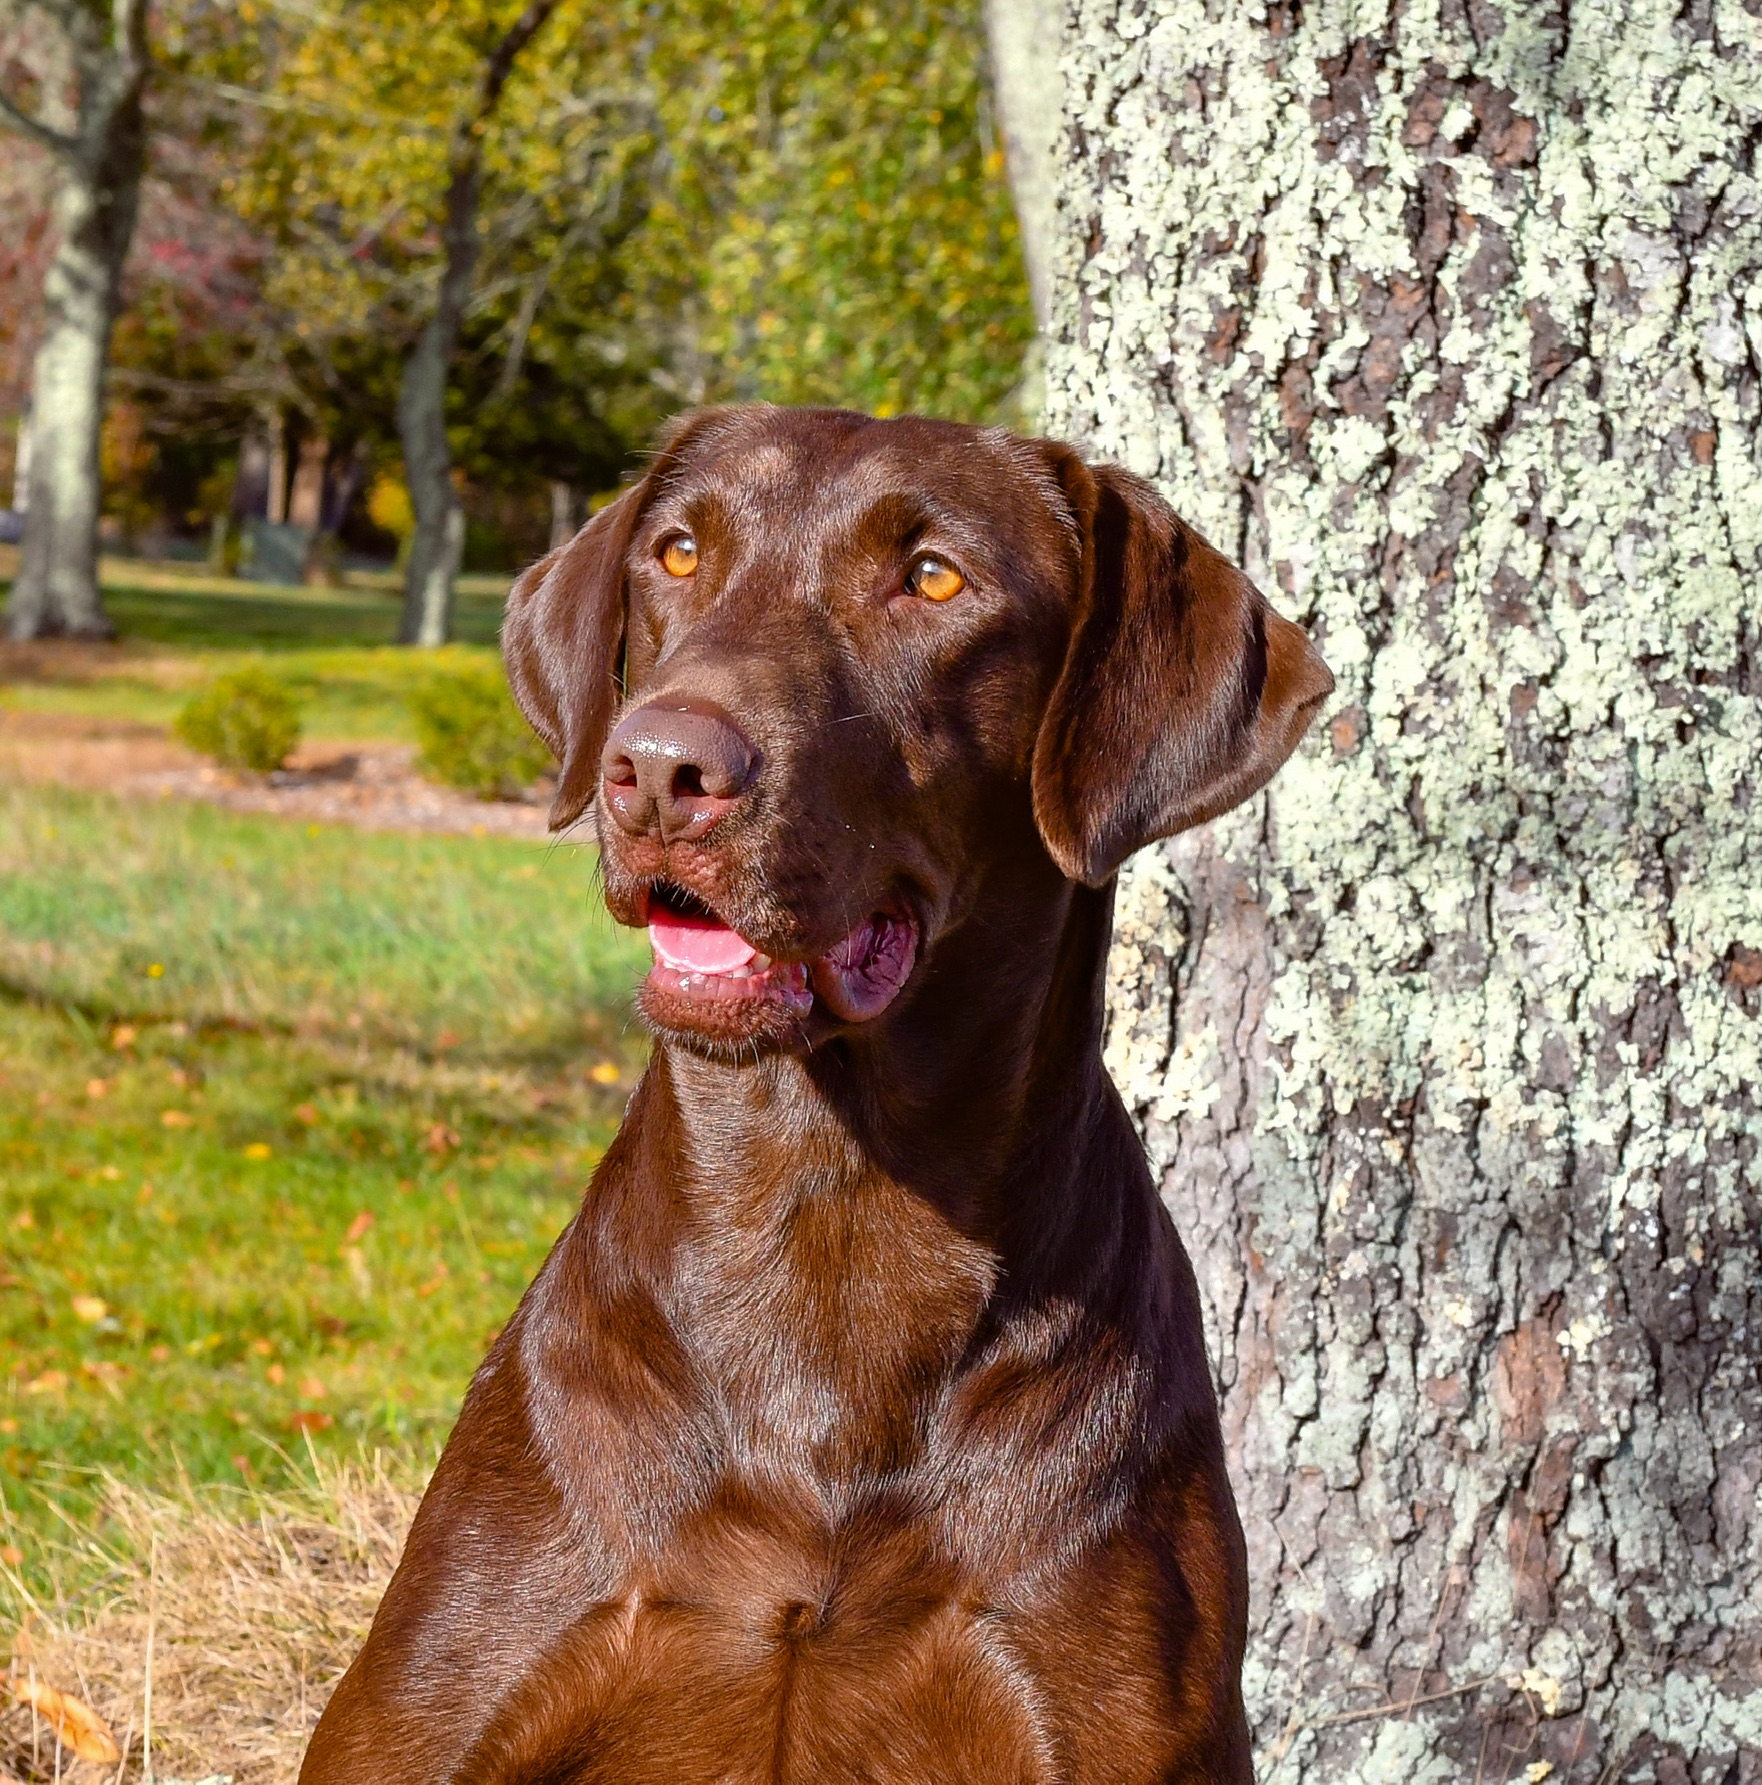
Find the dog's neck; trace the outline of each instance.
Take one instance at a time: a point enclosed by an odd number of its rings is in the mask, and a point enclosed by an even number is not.
[[[768,1220],[817,1195],[857,1196],[888,1183],[912,1194],[959,1235],[1001,1252],[1029,1212],[1040,1231],[1059,1224],[1099,1102],[1110,1096],[1101,1066],[1102,984],[1111,913],[1111,887],[1097,893],[1065,881],[1049,863],[1027,899],[1017,870],[999,872],[977,888],[960,921],[929,950],[908,1001],[877,1023],[800,1054],[776,1054],[730,1063],[664,1043],[656,1049],[656,1100],[678,1126],[688,1196],[719,1221]]]
[[[1045,883],[1027,899],[1018,874],[978,891],[957,928],[937,941],[911,1002],[892,1020],[805,1054],[732,1064],[662,1045],[633,1116],[664,1149],[679,1198],[668,1311],[753,1448],[764,1450],[783,1432],[808,1443],[829,1475],[909,1451],[924,1398],[995,1339],[1013,1310],[1098,1304],[1122,1255],[1144,1252],[1148,1174],[1119,1169],[1118,1147],[1135,1147],[1100,1064],[1103,980],[1112,895],[1072,886],[1048,867]]]

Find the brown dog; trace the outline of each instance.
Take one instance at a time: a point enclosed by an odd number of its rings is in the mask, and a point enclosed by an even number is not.
[[[658,1045],[577,1217],[477,1374],[370,1635],[313,1737],[303,1785],[451,1781],[458,1785],[1019,1785],[1250,1779],[1238,1678],[1245,1633],[1245,1572],[1191,1271],[1099,1055],[1113,875],[1129,851],[1228,809],[1260,787],[1294,748],[1332,679],[1303,636],[1141,482],[1055,444],[926,420],[759,408],[702,413],[675,427],[644,478],[514,586],[503,640],[515,693],[562,763],[553,824],[574,822],[595,798],[607,903],[620,922],[649,925],[658,958],[640,999]]]

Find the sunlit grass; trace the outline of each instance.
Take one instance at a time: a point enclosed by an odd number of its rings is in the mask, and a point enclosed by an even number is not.
[[[319,831],[172,802],[140,804],[56,790],[0,788],[0,1462],[13,1543],[31,1557],[61,1505],[78,1518],[99,1467],[134,1479],[281,1480],[309,1440],[322,1448],[377,1442],[427,1452],[450,1421],[469,1373],[566,1219],[611,1132],[643,1049],[625,1014],[642,948],[600,914],[587,853],[505,841]]]

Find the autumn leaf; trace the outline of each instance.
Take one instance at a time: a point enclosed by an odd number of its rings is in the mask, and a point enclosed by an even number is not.
[[[25,1679],[14,1682],[14,1692],[19,1701],[31,1705],[55,1732],[62,1746],[80,1759],[108,1766],[117,1764],[122,1755],[105,1723],[89,1706],[74,1696],[59,1691],[39,1680]]]
[[[371,1211],[361,1210],[353,1219],[345,1234],[345,1242],[352,1245],[361,1240],[374,1224],[375,1216]]]

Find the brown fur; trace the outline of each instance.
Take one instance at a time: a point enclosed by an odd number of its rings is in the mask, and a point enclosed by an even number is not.
[[[869,1023],[716,1021],[645,993],[656,1053],[585,1202],[475,1379],[366,1646],[338,1689],[307,1754],[304,1784],[633,1785],[1246,1781],[1252,1776],[1238,1683],[1246,1616],[1244,1567],[1191,1271],[1099,1055],[1113,873],[1131,849],[1228,808],[1262,785],[1294,747],[1331,679],[1305,640],[1141,482],[1053,444],[925,421],[760,408],[702,413],[678,427],[642,480],[515,585],[504,637],[513,687],[562,762],[554,823],[578,819],[599,787],[602,744],[619,713],[669,698],[731,717],[759,766],[700,835],[634,831],[598,812],[607,903],[627,923],[663,874],[778,959],[812,959],[886,898],[908,900],[922,931],[916,970],[891,1007]],[[961,568],[968,588],[943,605],[901,591],[907,563],[929,548]],[[688,522],[702,554],[696,577],[669,580],[655,553]]]

